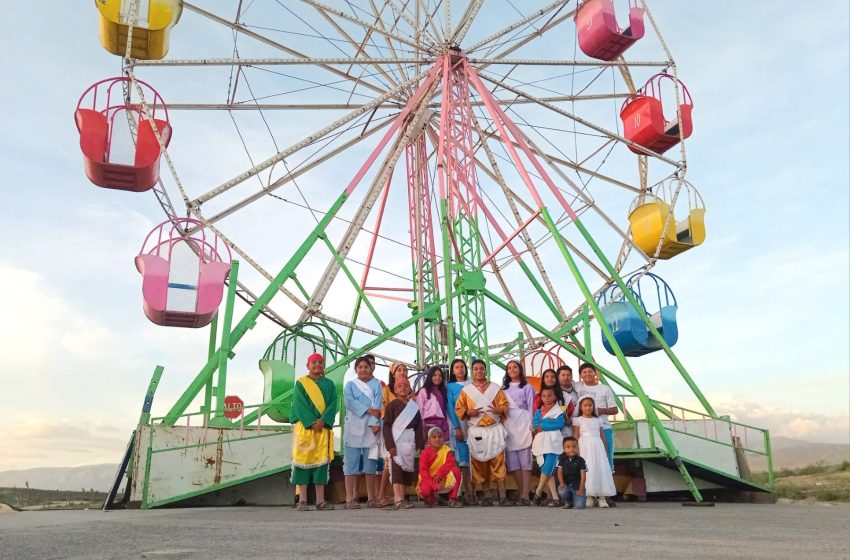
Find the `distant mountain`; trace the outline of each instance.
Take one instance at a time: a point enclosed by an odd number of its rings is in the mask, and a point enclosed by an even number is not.
[[[108,492],[114,479],[118,465],[114,464],[99,464],[76,467],[55,467],[18,470],[0,471],[0,487],[24,487],[28,481],[30,488],[52,490],[78,491],[82,489]],[[783,437],[773,437],[771,440],[774,469],[778,470],[782,468],[796,469],[821,462],[826,465],[836,465],[846,460],[850,460],[850,444],[817,443]],[[766,461],[760,458],[750,456],[750,467],[755,472],[766,471]]]
[[[773,465],[775,471],[782,468],[795,469],[820,463],[827,465],[837,465],[846,460],[850,460],[850,444],[819,443],[778,436],[770,438],[773,455]],[[766,460],[750,456],[750,466],[753,471],[757,472],[766,470]]]
[[[113,483],[118,466],[117,464],[100,464],[75,467],[53,467],[16,470],[0,471],[0,487],[24,487],[28,482],[30,488],[52,490],[76,491],[93,489],[97,491],[108,491]]]

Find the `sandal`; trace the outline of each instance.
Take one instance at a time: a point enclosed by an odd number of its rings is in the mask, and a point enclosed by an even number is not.
[[[392,501],[385,499],[379,502],[378,501],[377,507],[380,508],[389,508],[393,506],[394,505]]]
[[[548,507],[560,507],[561,503],[557,500],[551,499],[546,501],[545,505]]]
[[[491,499],[489,498],[485,498],[478,504],[482,507],[490,507],[494,505]]]
[[[449,501],[448,506],[448,507],[453,508],[463,508],[464,504],[458,500],[457,499]]]
[[[344,506],[345,511],[346,510],[357,510],[361,509],[361,507],[359,503],[355,502],[346,502]]]
[[[515,505],[520,506],[530,506],[532,505],[530,501],[526,498],[520,498],[516,503]]]
[[[406,501],[402,501],[400,502],[396,502],[393,506],[393,510],[410,509],[414,508],[415,506],[411,503]]]
[[[462,503],[466,506],[470,506],[474,507],[479,505],[479,503],[476,496],[470,496],[465,494],[462,499]]]
[[[311,509],[307,503],[305,502],[301,502],[299,501],[296,507],[297,511],[311,511]]]
[[[501,498],[498,502],[499,507],[509,507],[514,505],[515,504],[506,497],[503,497],[505,498]]]
[[[376,509],[381,507],[381,506],[378,502],[374,500],[369,500],[371,501],[367,501],[366,506],[367,509]]]
[[[534,497],[533,502],[535,506],[541,506],[543,503],[544,499],[543,495],[539,495],[535,494]]]
[[[335,509],[335,506],[327,501],[325,501],[321,503],[316,505],[316,511],[330,511]],[[359,510],[359,506],[358,504],[358,508]]]

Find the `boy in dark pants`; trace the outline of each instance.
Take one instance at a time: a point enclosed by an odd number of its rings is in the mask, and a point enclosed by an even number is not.
[[[584,509],[586,504],[585,486],[587,467],[584,459],[579,456],[579,451],[577,439],[571,436],[563,439],[564,452],[560,455],[557,475],[559,484],[558,490],[565,509]]]

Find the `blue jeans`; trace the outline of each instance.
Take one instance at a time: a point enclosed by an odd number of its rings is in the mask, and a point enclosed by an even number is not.
[[[559,493],[562,502],[567,503],[572,503],[576,509],[585,509],[586,505],[586,491],[584,496],[579,496],[576,489],[572,488],[568,483],[562,492]]]
[[[614,471],[614,451],[613,428],[607,427],[603,429],[603,434],[605,438],[606,442],[608,456],[612,474]]]

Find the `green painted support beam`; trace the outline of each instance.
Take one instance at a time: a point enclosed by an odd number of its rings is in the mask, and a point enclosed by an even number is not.
[[[560,322],[563,318],[549,296],[545,291],[540,283],[522,259],[517,262],[547,307],[553,314],[556,320]]]
[[[215,414],[211,421],[214,423],[220,420],[230,424],[229,420],[224,417],[228,362],[231,358],[232,347],[231,342],[231,327],[236,295],[239,261],[234,260],[231,264],[224,314],[222,324],[221,349],[218,355],[218,375],[214,391],[216,398]]]
[[[442,246],[444,274],[444,297],[446,304],[446,331],[447,363],[451,363],[455,357],[455,344],[454,317],[452,300],[453,296],[453,273],[451,265],[452,245],[450,234],[447,200],[443,199],[440,202]]]
[[[359,300],[363,302],[383,331],[387,329],[386,325],[381,318],[365,293],[362,289],[333,245],[324,235],[322,239],[343,272],[357,292]]]
[[[202,408],[204,415],[205,426],[209,424],[212,403],[213,383],[213,379],[211,375],[204,387],[204,402]],[[208,347],[207,361],[214,355],[217,346],[217,334],[219,313],[216,312],[210,325],[210,337]]]
[[[708,414],[716,418],[717,414],[665,340],[653,324],[650,318],[645,312],[642,305],[638,302],[633,293],[627,286],[580,220],[576,219],[574,223],[617,285],[641,318],[648,329],[673,363],[689,387],[705,409]],[[604,323],[601,316],[597,315],[597,322]],[[595,302],[589,304],[595,307]]]
[[[603,319],[601,312],[570,251],[558,232],[557,227],[549,214],[548,209],[544,207],[541,213],[563,256],[591,311],[602,329],[603,334],[613,350],[618,361],[632,386],[631,392],[639,399],[644,409],[647,420],[657,431],[667,452],[675,462],[685,482],[697,502],[703,501],[700,492],[679,456],[678,450],[658,418],[650,400],[645,392],[617,342],[611,330]],[[610,264],[587,231],[581,225],[579,220],[575,218],[574,223],[578,226],[586,240],[591,244],[598,256],[608,268],[609,272],[618,284],[622,284],[622,280]],[[635,307],[639,306],[623,283],[623,290],[629,297]]]

